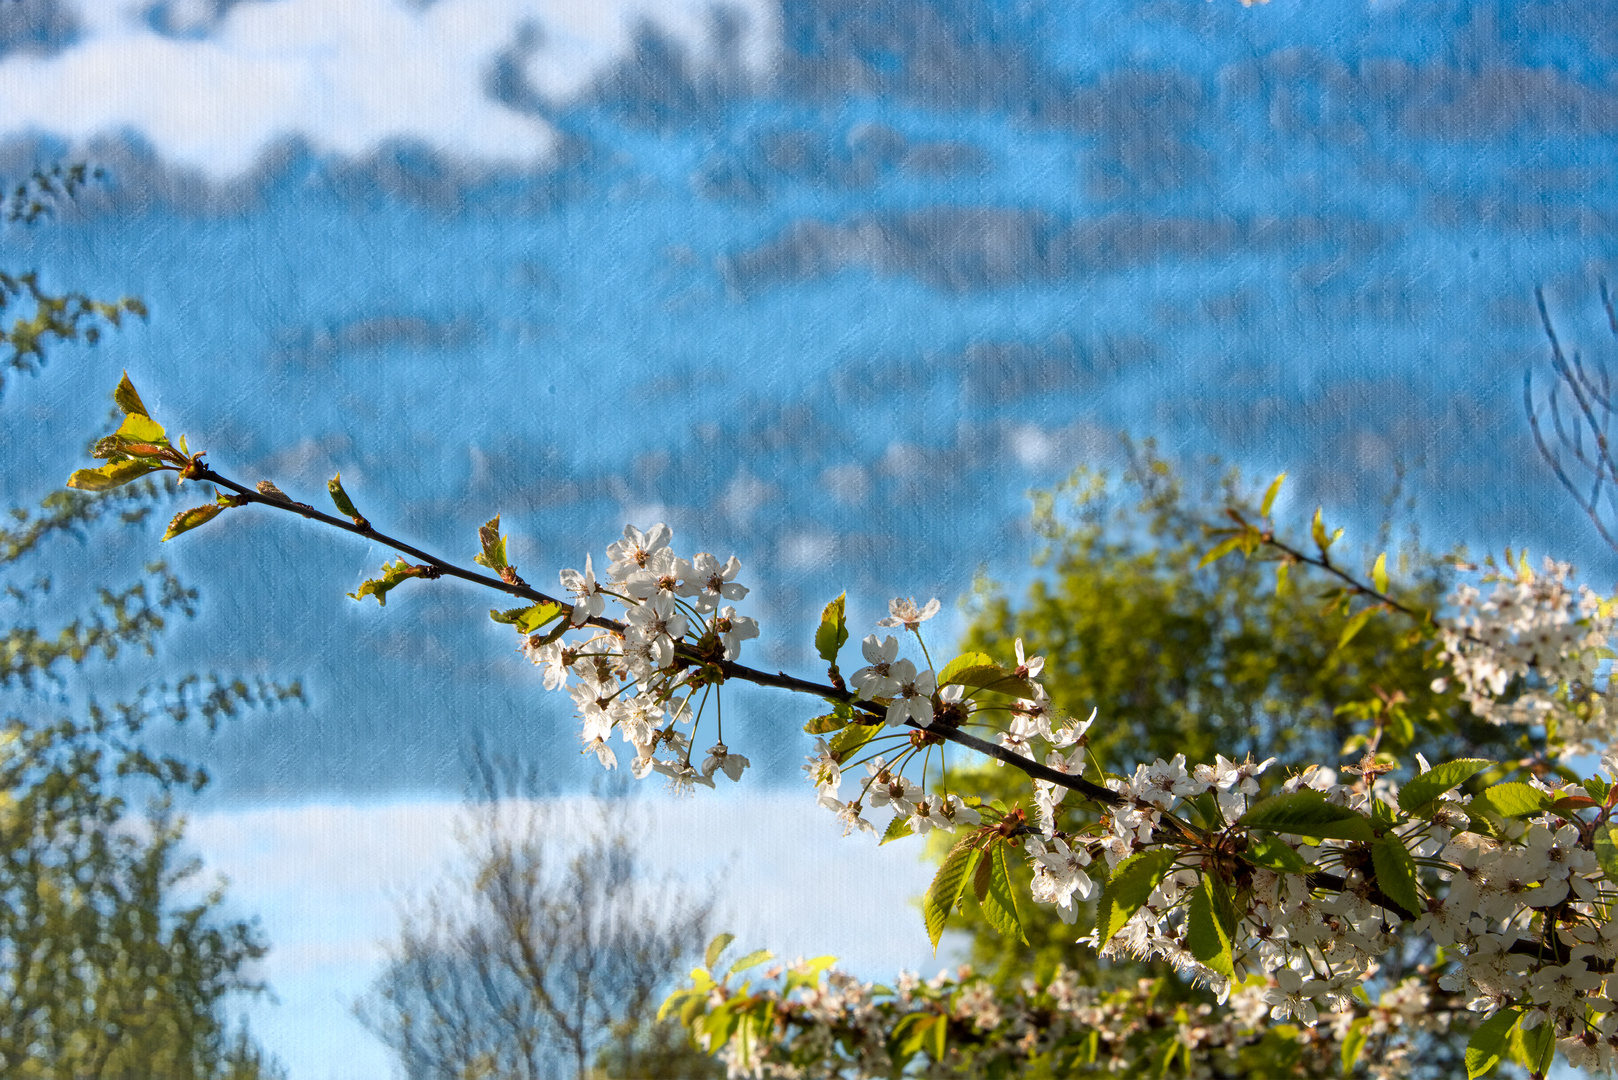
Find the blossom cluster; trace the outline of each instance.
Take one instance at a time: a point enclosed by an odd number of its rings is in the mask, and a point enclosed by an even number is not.
[[[1092,721],[1059,720],[1044,687],[1037,680],[1045,660],[1026,656],[1022,640],[1015,641],[1016,663],[993,702],[971,694],[966,683],[950,681],[947,666],[944,679],[930,667],[920,671],[913,660],[899,657],[899,638],[872,634],[861,643],[866,665],[855,671],[849,680],[860,697],[881,709],[886,728],[902,730],[863,737],[857,743],[840,746],[821,737],[804,769],[815,786],[819,803],[839,815],[846,834],[856,830],[876,834],[876,827],[864,816],[866,810],[891,810],[895,815],[888,829],[918,834],[982,824],[982,816],[957,793],[927,792],[927,749],[942,741],[926,732],[937,721],[950,728],[987,727],[998,745],[1027,760],[1035,760],[1034,738],[1052,748],[1046,763],[1061,772],[1082,773],[1086,735]],[[875,755],[865,760],[865,774],[853,799],[840,798],[849,751],[893,740],[902,744],[897,756]],[[897,598],[890,602],[890,616],[877,625],[901,626],[913,633],[926,654],[919,627],[940,608],[936,598],[919,610],[912,600]],[[1036,780],[1041,813],[1050,814],[1068,789]],[[907,777],[905,767],[919,759],[922,767],[918,779]]]
[[[724,745],[721,729],[700,768],[692,764],[691,743],[709,690],[717,680],[714,664],[739,658],[743,641],[758,636],[758,623],[724,602],[741,600],[749,590],[735,580],[741,566],[734,555],[723,563],[707,552],[678,558],[671,548],[672,530],[660,523],[644,533],[631,525],[607,550],[606,581],[598,580],[589,554],[583,571],[561,570],[560,583],[572,597],[571,609],[555,632],[527,635],[520,649],[543,670],[546,689],[568,691],[577,707],[585,753],[594,753],[605,768],[615,768],[618,758],[608,742],[614,728],[635,753],[631,771],[638,780],[655,771],[683,791],[698,783],[712,788],[716,772],[738,781],[750,762]],[[622,609],[624,617],[616,626],[600,626],[608,600]]]
[[[1568,754],[1583,754],[1605,747],[1618,738],[1618,727],[1601,694],[1595,692],[1599,663],[1618,622],[1618,614],[1587,585],[1571,586],[1571,565],[1546,558],[1539,574],[1529,571],[1525,558],[1514,573],[1488,572],[1481,579],[1494,587],[1487,595],[1471,584],[1461,584],[1449,598],[1455,613],[1440,623],[1441,661],[1449,666],[1462,697],[1474,714],[1491,722],[1546,726]],[[1446,689],[1449,677],[1439,677],[1434,689]]]

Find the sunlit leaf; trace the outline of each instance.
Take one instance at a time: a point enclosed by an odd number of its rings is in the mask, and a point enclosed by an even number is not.
[[[98,468],[76,470],[67,481],[67,487],[96,492],[110,490],[157,470],[158,466],[142,460],[119,460]]]
[[[818,655],[829,664],[835,665],[840,649],[847,640],[849,635],[845,618],[846,592],[824,606],[820,622],[815,634],[815,644]]]
[[[196,528],[217,516],[226,507],[216,502],[182,511],[175,515],[161,539],[165,541]]]
[[[409,578],[426,576],[431,572],[428,566],[407,564],[401,556],[396,563],[383,564],[383,577],[376,579],[370,579],[363,582],[357,592],[348,594],[352,599],[361,600],[367,596],[375,596],[380,606],[385,606],[387,593]]]
[[[1269,517],[1276,498],[1288,474],[1282,471],[1269,485],[1262,499],[1260,511],[1262,516]]]
[[[1264,800],[1251,807],[1237,823],[1243,826],[1281,833],[1357,841],[1371,841],[1374,837],[1370,822],[1357,811],[1330,803],[1317,791],[1306,789],[1295,792],[1277,795]]]

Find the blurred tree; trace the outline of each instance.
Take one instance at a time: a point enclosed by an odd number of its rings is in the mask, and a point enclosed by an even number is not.
[[[279,1074],[227,1011],[232,995],[262,989],[247,973],[266,949],[251,923],[222,918],[222,890],[198,883],[198,864],[181,853],[182,821],[174,811],[174,795],[205,786],[206,772],[176,758],[148,752],[142,738],[153,720],[202,718],[210,727],[243,709],[302,697],[299,686],[199,676],[146,687],[108,707],[98,703],[93,669],[131,647],[151,653],[172,615],[194,613],[197,596],[161,563],[147,564],[134,584],[113,590],[88,579],[81,555],[66,543],[142,523],[171,493],[161,485],[145,482],[105,494],[53,491],[36,510],[14,507],[9,528],[0,528],[0,594],[8,608],[0,624],[0,684],[9,714],[0,723],[0,1075],[31,1080],[254,1080]],[[0,275],[0,315],[16,303],[32,306],[0,327],[0,363],[16,371],[38,372],[49,344],[97,338],[101,325],[144,310],[135,299],[105,304],[76,293],[47,293],[33,274]],[[32,223],[85,179],[71,169],[38,171],[5,200],[6,220]],[[103,683],[118,679],[115,671],[101,670]],[[143,811],[129,804],[144,792]]]
[[[656,1022],[657,1009],[684,960],[699,953],[708,936],[714,896],[672,879],[648,880],[633,851],[634,804],[624,799],[591,799],[571,809],[537,800],[534,777],[479,760],[477,793],[461,840],[467,876],[447,885],[405,918],[387,967],[356,1011],[362,1021],[394,1051],[408,1080],[469,1080],[476,1077],[528,1080],[570,1075],[577,1080],[693,1080],[724,1075],[722,1065],[691,1048],[678,1024]],[[554,862],[557,851],[567,853],[565,863]]]

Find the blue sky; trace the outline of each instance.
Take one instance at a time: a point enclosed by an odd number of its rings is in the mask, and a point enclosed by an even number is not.
[[[103,164],[108,176],[51,223],[6,231],[6,268],[37,267],[48,286],[145,298],[152,317],[88,350],[61,349],[40,376],[8,379],[0,429],[28,464],[0,477],[8,501],[30,503],[68,474],[126,367],[158,417],[209,450],[215,468],[313,501],[334,471],[374,521],[451,557],[470,558],[476,525],[501,511],[524,575],[542,583],[635,524],[669,521],[680,545],[742,557],[757,663],[808,672],[810,619],[844,587],[862,633],[895,594],[943,598],[947,640],[977,570],[1020,588],[1029,573],[1028,493],[1086,464],[1117,468],[1116,432],[1155,437],[1173,455],[1220,454],[1260,477],[1291,472],[1285,512],[1305,515],[1322,500],[1367,544],[1399,471],[1428,544],[1519,545],[1573,559],[1604,589],[1616,564],[1536,459],[1522,414],[1522,374],[1546,362],[1532,291],[1543,286],[1563,338],[1596,357],[1613,352],[1594,287],[1614,266],[1617,23],[1579,0],[1518,3],[1177,0],[1072,4],[801,0],[711,9],[705,4],[361,0],[24,0],[0,13],[0,175],[68,154]],[[331,1062],[329,1047],[362,1045],[330,1001],[364,985],[388,929],[386,892],[423,887],[448,858],[440,822],[474,743],[541,756],[558,799],[589,789],[566,701],[547,697],[474,595],[451,586],[400,590],[385,611],[344,598],[385,556],[373,546],[242,513],[161,551],[204,596],[201,616],[167,640],[155,665],[303,677],[310,704],[177,739],[216,775],[193,833],[210,864],[233,875],[233,904],[262,914],[277,948],[268,970],[285,1003],[259,1012],[297,1077],[376,1074],[382,1058]],[[721,804],[767,817],[811,800],[797,779],[805,741],[772,697],[739,694],[752,787]],[[823,943],[873,971],[927,956],[919,920],[906,910],[892,931]],[[332,885],[317,853],[346,827],[411,855]],[[852,842],[824,852],[828,896],[871,871]],[[154,555],[155,534],[89,556],[107,580]],[[708,808],[668,804],[669,828],[726,831]],[[265,823],[268,848],[243,850],[240,828]],[[139,659],[109,673],[112,682],[151,673]],[[915,892],[926,876],[918,866],[892,879]]]

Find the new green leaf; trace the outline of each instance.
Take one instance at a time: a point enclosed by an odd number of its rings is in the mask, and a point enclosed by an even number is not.
[[[220,513],[226,507],[216,502],[182,511],[175,515],[161,539],[165,541],[191,530],[209,521]]]
[[[1177,851],[1161,849],[1137,853],[1121,862],[1112,874],[1103,890],[1097,911],[1098,947],[1103,947],[1143,906],[1153,891],[1169,873],[1178,855]]]
[[[705,952],[705,966],[710,972],[714,970],[722,953],[734,939],[735,935],[728,933],[723,933],[716,936],[709,944]]]
[[[996,844],[985,856],[985,862],[990,869],[986,890],[979,894],[980,907],[991,925],[999,932],[1028,944],[1027,939],[1011,885],[1004,844]]]
[[[727,977],[732,976],[772,959],[774,954],[766,949],[759,949],[740,958],[729,968]]]
[[[824,606],[820,623],[815,634],[815,643],[818,655],[829,664],[835,665],[839,651],[849,636],[845,616],[846,592]]]
[[[974,844],[975,836],[968,835],[959,840],[949,852],[924,897],[924,917],[930,940],[935,952],[949,915],[954,909],[971,876],[981,852]]]
[[[357,593],[346,594],[359,601],[368,596],[374,596],[381,607],[386,605],[386,594],[405,580],[415,577],[427,576],[431,570],[428,566],[407,564],[401,556],[395,563],[384,564],[382,577],[378,579],[369,579],[362,583]]]
[[[834,713],[815,717],[805,724],[803,730],[809,735],[823,735],[838,731],[848,726],[849,720],[845,717]]]
[[[851,723],[838,732],[828,745],[828,749],[840,764],[847,762],[856,752],[873,738],[883,729],[884,725],[877,723],[869,724]]]
[[[1610,824],[1604,824],[1594,832],[1594,851],[1598,861],[1609,882],[1618,883],[1618,839],[1614,835],[1614,827]]]
[[[1492,813],[1503,818],[1518,817],[1536,813],[1546,808],[1550,801],[1546,794],[1524,782],[1508,782],[1490,786],[1474,798],[1468,806]]]
[[[506,550],[506,538],[499,533],[500,515],[496,516],[479,528],[480,553],[474,556],[474,562],[487,567],[498,573],[504,572],[508,565]]]
[[[1288,474],[1284,472],[1278,474],[1268,487],[1262,499],[1260,511],[1262,516],[1269,517],[1277,496]]]
[[[1361,1016],[1350,1025],[1348,1034],[1343,1039],[1341,1051],[1342,1074],[1345,1078],[1351,1076],[1369,1036],[1369,1029],[1373,1022],[1371,1017]]]
[[[1245,533],[1239,531],[1221,542],[1204,554],[1198,564],[1198,569],[1209,565],[1242,546],[1245,539]]]
[[[145,414],[133,413],[127,415],[114,436],[126,444],[147,444],[157,447],[165,447],[169,445],[165,429]]]
[[[1018,698],[1034,698],[1036,691],[1029,680],[1003,668],[985,653],[970,652],[957,657],[951,661],[939,672],[937,686],[960,685],[970,690],[986,691]]]
[[[569,607],[550,602],[541,602],[528,607],[508,609],[501,611],[491,609],[490,618],[497,623],[513,625],[521,633],[526,635],[535,633],[543,626],[559,618],[566,616],[570,611]]]
[[[66,483],[68,487],[95,492],[110,490],[157,470],[158,466],[142,460],[125,459],[94,469],[83,469],[75,471]]]
[[[1376,611],[1377,607],[1368,607],[1353,615],[1345,626],[1339,638],[1337,645],[1338,650],[1344,648],[1363,628]]]
[[[1212,970],[1228,978],[1234,975],[1232,944],[1236,921],[1232,902],[1224,882],[1213,874],[1206,873],[1189,896],[1186,919],[1186,947],[1197,960]]]
[[[1387,896],[1400,905],[1411,918],[1419,917],[1427,910],[1420,896],[1414,860],[1398,837],[1390,833],[1377,840],[1372,846],[1373,865],[1378,885]]]
[[[1411,779],[1400,789],[1398,801],[1401,809],[1407,812],[1414,813],[1461,784],[1477,773],[1494,766],[1495,762],[1484,759],[1459,759],[1443,763]]]
[[[123,410],[126,415],[134,415],[147,416],[148,413],[125,370],[119,383],[114,392],[115,403]]]
[[[1330,803],[1318,791],[1304,789],[1296,792],[1273,796],[1254,805],[1237,823],[1245,827],[1305,836],[1367,842],[1374,838],[1370,822],[1357,811]]]
[[[341,514],[349,517],[358,525],[365,527],[369,524],[356,508],[342,486],[340,472],[328,481],[328,490],[335,506]]]
[[[1253,864],[1283,873],[1304,873],[1309,866],[1292,846],[1274,836],[1251,837],[1244,857]]]

